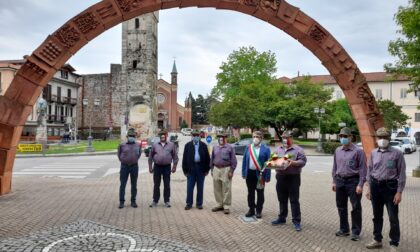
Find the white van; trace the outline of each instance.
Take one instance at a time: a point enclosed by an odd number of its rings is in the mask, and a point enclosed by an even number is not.
[[[407,137],[397,137],[394,139],[393,140],[402,142],[402,146],[404,154],[405,153],[411,153],[416,151],[417,149],[417,148],[416,144],[415,139]]]

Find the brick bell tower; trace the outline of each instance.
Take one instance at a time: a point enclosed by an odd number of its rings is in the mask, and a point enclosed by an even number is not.
[[[134,127],[139,135],[139,137],[147,137],[155,134],[157,127],[157,102],[156,98],[157,84],[157,68],[158,32],[159,12],[154,12],[139,16],[123,23],[122,26],[122,67],[120,77],[120,82],[117,90],[113,90],[113,105],[119,104],[119,108],[113,116],[114,121],[121,121],[121,130],[122,138],[125,133],[127,127]]]
[[[170,107],[170,130],[173,131],[178,129],[180,125],[177,117],[178,113],[177,104],[177,76],[178,74],[176,66],[175,59],[173,65],[173,66],[171,74],[171,88]]]

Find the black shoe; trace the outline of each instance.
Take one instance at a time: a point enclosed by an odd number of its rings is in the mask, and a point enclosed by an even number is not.
[[[262,218],[262,214],[261,213],[257,213],[256,216],[256,218],[261,219]]]
[[[197,209],[202,210],[203,208],[203,206],[199,205],[201,206],[197,206]]]
[[[271,224],[274,226],[280,225],[284,225],[286,222],[286,220],[285,219],[277,218],[277,219],[272,221]]]
[[[345,232],[341,230],[338,231],[334,234],[339,237],[343,237],[348,236],[350,235],[349,231]]]
[[[120,202],[118,208],[120,209],[124,208],[124,202]]]
[[[192,207],[193,206],[186,205],[184,209],[186,210],[190,210]]]
[[[137,202],[131,202],[131,207],[136,208],[139,206],[135,203]]]
[[[245,215],[245,217],[253,217],[255,214],[256,213],[252,211],[248,211]]]
[[[351,236],[351,240],[354,241],[359,241],[360,240],[360,236],[356,234],[352,234]]]

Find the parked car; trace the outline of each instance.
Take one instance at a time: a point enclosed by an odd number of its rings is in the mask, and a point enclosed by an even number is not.
[[[398,149],[404,153],[405,153],[403,150],[403,145],[401,141],[395,141],[391,140],[389,144],[390,144],[391,147]]]
[[[235,151],[235,154],[238,155],[243,155],[246,147],[252,143],[253,139],[251,138],[244,138],[239,141],[232,144],[231,144]],[[268,143],[264,140],[263,139],[263,143],[267,144]]]
[[[406,153],[411,153],[416,151],[417,149],[417,147],[414,139],[410,139],[409,137],[398,137],[392,140],[403,142],[402,143],[403,147],[403,151]]]
[[[193,130],[190,128],[183,128],[182,130],[181,128],[181,133],[185,136],[190,136]]]
[[[143,151],[146,157],[148,157],[153,144],[160,141],[160,138],[156,136],[155,137],[151,137],[147,139],[147,143],[144,148]]]

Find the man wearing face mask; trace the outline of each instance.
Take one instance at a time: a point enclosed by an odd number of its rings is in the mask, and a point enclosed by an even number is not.
[[[177,149],[174,143],[167,141],[167,137],[168,133],[166,131],[159,132],[160,142],[153,144],[150,152],[148,161],[149,165],[149,172],[153,174],[154,185],[153,198],[153,202],[148,206],[152,207],[156,207],[158,202],[160,198],[160,184],[163,176],[164,188],[164,203],[167,208],[171,207],[170,200],[170,178],[171,172],[174,173],[176,172],[176,168],[178,161],[178,156]],[[171,165],[172,161],[174,163],[171,170]],[[154,163],[154,166],[151,165]]]
[[[280,209],[280,214],[276,220],[272,221],[272,225],[280,225],[285,224],[288,213],[288,201],[290,200],[292,215],[292,221],[296,231],[301,231],[301,215],[299,197],[299,193],[301,181],[301,172],[307,161],[305,154],[302,148],[293,144],[293,139],[291,134],[285,131],[282,135],[282,139],[283,145],[278,147],[275,152],[280,157],[289,156],[287,169],[283,170],[276,170],[276,188]]]
[[[374,240],[365,246],[369,249],[382,248],[382,238],[383,216],[384,206],[386,206],[390,223],[390,232],[389,232],[391,251],[397,251],[400,239],[400,231],[398,213],[398,206],[401,201],[402,193],[404,189],[406,180],[406,166],[404,157],[401,151],[389,145],[390,137],[390,131],[383,127],[377,130],[376,133],[378,148],[372,150],[368,165],[367,180],[369,185],[369,189],[366,195],[368,199],[372,201],[374,232],[373,230]]]
[[[270,156],[270,149],[266,145],[262,143],[263,134],[259,131],[255,131],[252,136],[253,138],[253,143],[246,147],[244,152],[242,166],[242,177],[246,179],[246,183],[248,190],[248,194],[247,198],[248,202],[249,210],[245,215],[247,217],[251,217],[255,215],[257,219],[258,218],[262,218],[262,212],[264,201],[264,189],[265,183],[270,181],[271,175],[271,170],[267,169],[261,172],[264,166],[264,163],[269,160]],[[257,193],[257,202],[255,205],[255,190]]]
[[[208,149],[206,144],[200,141],[200,134],[197,130],[192,132],[193,139],[185,145],[184,150],[182,163],[182,167],[184,174],[187,178],[187,194],[185,210],[191,210],[193,203],[193,193],[195,185],[197,184],[197,190],[196,207],[201,210],[203,207],[203,200],[204,184],[205,176],[207,176],[210,169],[210,158]]]
[[[220,211],[224,211],[225,214],[229,214],[232,196],[231,186],[232,184],[232,179],[237,163],[235,152],[232,146],[226,143],[227,134],[217,134],[218,141],[218,145],[213,148],[211,157],[210,166],[212,170],[215,200],[216,200],[217,206],[212,209],[213,212]]]
[[[136,134],[135,129],[130,128],[127,133],[127,142],[119,145],[118,150],[118,157],[121,163],[120,174],[119,202],[120,201],[119,207],[120,209],[124,208],[125,196],[125,190],[129,175],[130,176],[131,184],[131,207],[137,208],[136,200],[137,190],[138,168],[138,160],[141,155],[141,149],[140,145],[136,143]]]
[[[333,182],[332,190],[336,193],[336,203],[338,210],[340,221],[340,229],[336,232],[336,236],[342,237],[350,235],[350,232],[348,218],[348,200],[349,198],[352,206],[351,216],[352,224],[351,232],[352,230],[351,240],[356,241],[360,240],[360,234],[362,226],[362,214],[361,199],[363,191],[363,186],[366,180],[366,172],[365,155],[362,149],[353,144],[351,130],[345,127],[340,130],[339,136],[342,146],[335,149],[332,174]]]

